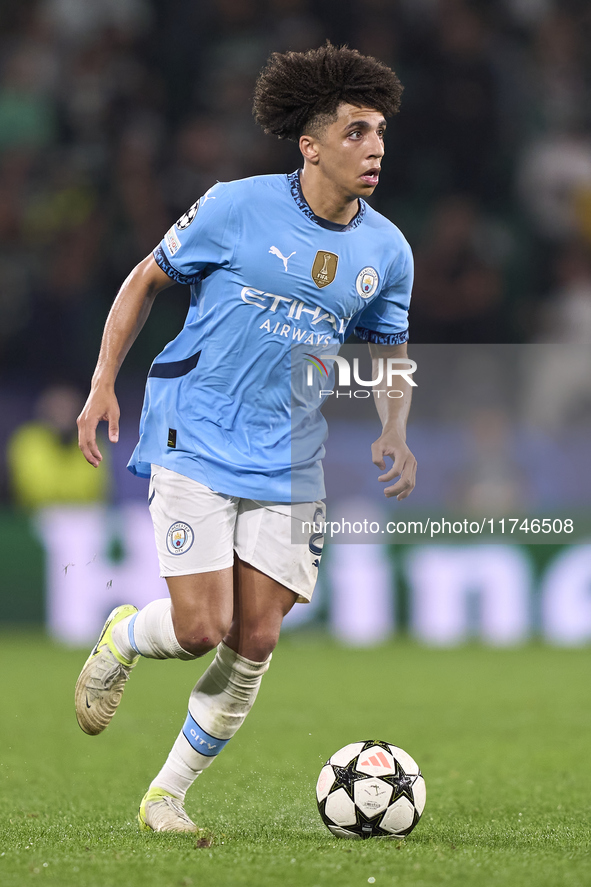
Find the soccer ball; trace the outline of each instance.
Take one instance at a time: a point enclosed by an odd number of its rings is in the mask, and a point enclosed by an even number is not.
[[[426,786],[418,765],[407,752],[386,742],[372,740],[352,743],[333,754],[321,770],[316,789],[318,808],[324,823],[335,836],[348,838],[391,837],[402,838],[408,835],[418,823],[426,802]]]

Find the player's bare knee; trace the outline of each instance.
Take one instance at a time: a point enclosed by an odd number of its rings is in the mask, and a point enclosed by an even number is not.
[[[213,636],[205,635],[202,637],[196,636],[189,633],[181,632],[179,637],[177,633],[177,640],[182,649],[193,656],[198,657],[205,655],[215,648],[220,640]]]
[[[190,626],[175,627],[175,632],[179,645],[187,652],[194,656],[199,657],[204,655],[216,648],[226,633],[228,627],[221,625],[208,625],[201,623],[192,627]]]
[[[279,635],[278,631],[261,629],[250,633],[245,637],[241,646],[241,651],[242,655],[251,660],[257,662],[262,662],[266,660],[276,647]]]

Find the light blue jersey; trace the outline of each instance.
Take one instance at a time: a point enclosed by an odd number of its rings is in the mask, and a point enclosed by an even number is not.
[[[153,254],[157,263],[172,279],[191,286],[191,302],[183,329],[153,362],[148,379],[140,426],[140,439],[128,466],[133,473],[149,477],[151,462],[200,481],[215,492],[273,502],[314,501],[324,496],[322,469],[324,426],[319,436],[309,424],[325,420],[308,416],[293,424],[290,362],[294,345],[336,350],[354,330],[363,340],[385,344],[406,342],[413,271],[411,250],[398,228],[361,200],[359,212],[346,227],[316,217],[302,195],[298,171],[290,175],[263,176],[215,185],[171,228]],[[314,449],[303,461],[293,464],[292,434],[315,440]]]

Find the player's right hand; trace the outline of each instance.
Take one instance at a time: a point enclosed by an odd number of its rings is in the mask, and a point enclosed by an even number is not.
[[[96,431],[99,421],[108,421],[108,432],[109,440],[113,443],[118,442],[120,409],[113,389],[105,390],[100,388],[92,390],[80,415],[77,420],[79,447],[87,461],[96,468],[103,458],[96,441]]]

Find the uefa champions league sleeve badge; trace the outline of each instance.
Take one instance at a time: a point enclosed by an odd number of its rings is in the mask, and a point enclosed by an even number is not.
[[[174,555],[180,555],[186,553],[192,546],[194,539],[194,533],[191,527],[186,523],[178,521],[174,523],[169,529],[167,533],[166,542],[168,551]]]

